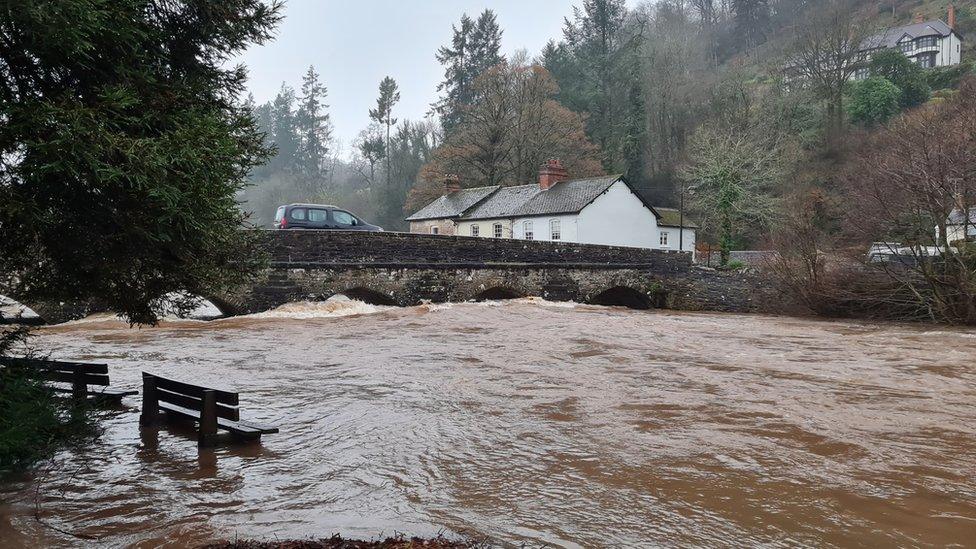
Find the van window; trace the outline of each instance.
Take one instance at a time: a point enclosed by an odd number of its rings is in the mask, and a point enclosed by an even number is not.
[[[328,215],[327,210],[311,209],[308,212],[308,220],[312,222],[323,222],[327,221]]]
[[[339,210],[332,210],[333,219],[337,224],[347,226],[353,226],[357,224],[355,219],[352,215],[347,212]]]
[[[299,220],[303,221],[307,219],[307,210],[303,208],[296,208],[291,211],[290,217],[295,220]]]
[[[277,209],[274,220],[275,222],[279,222],[283,219],[286,208],[285,206],[281,206]]]

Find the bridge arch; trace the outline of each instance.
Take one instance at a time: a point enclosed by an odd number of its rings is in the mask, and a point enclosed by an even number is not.
[[[642,292],[629,286],[618,285],[607,289],[597,294],[588,300],[589,304],[609,306],[622,306],[634,309],[638,309],[645,310],[661,306],[661,297]]]
[[[0,323],[35,324],[43,324],[46,322],[30,305],[22,303],[11,297],[0,294]]]
[[[527,294],[514,289],[508,286],[492,286],[472,296],[471,300],[479,302],[484,301],[501,300],[516,299],[526,297]]]
[[[398,304],[394,298],[387,294],[366,287],[358,286],[337,292],[333,295],[342,295],[351,299],[361,301],[368,304],[374,305],[393,306]]]

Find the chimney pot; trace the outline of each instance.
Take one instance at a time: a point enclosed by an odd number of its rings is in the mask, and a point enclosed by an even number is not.
[[[564,181],[568,179],[568,173],[561,163],[558,159],[550,159],[541,166],[539,172],[539,185],[541,190],[547,190],[559,182]]]
[[[922,23],[923,21],[923,16],[920,12],[916,12],[914,18],[913,22],[916,23]]]
[[[451,194],[457,192],[461,190],[460,180],[459,176],[453,174],[449,174],[444,176],[444,189],[446,194]]]

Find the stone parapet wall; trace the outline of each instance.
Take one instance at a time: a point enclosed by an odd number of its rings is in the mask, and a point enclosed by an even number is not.
[[[324,231],[286,230],[267,232],[272,265],[358,264],[371,265],[496,265],[500,264],[569,265],[639,265],[660,267],[663,273],[687,270],[691,264],[691,254],[647,249],[585,244],[386,232]]]

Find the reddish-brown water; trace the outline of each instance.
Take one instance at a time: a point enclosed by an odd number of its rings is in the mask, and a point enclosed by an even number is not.
[[[352,302],[209,323],[180,322],[136,331],[114,322],[82,323],[44,330],[38,342],[59,358],[109,362],[114,385],[138,389],[141,370],[197,383],[240,390],[245,417],[282,427],[260,445],[199,451],[190,432],[170,428],[139,433],[136,397],[125,411],[106,414],[104,437],[82,450],[61,453],[50,468],[0,486],[0,545],[184,546],[220,537],[289,538],[332,534],[367,538],[396,531],[422,535],[445,531],[490,535],[500,543],[545,542],[560,546],[917,546],[972,545],[976,539],[976,334],[932,327],[829,322],[759,316],[657,312],[520,302],[376,310]],[[372,314],[330,318],[286,318],[328,316],[345,309]]]

